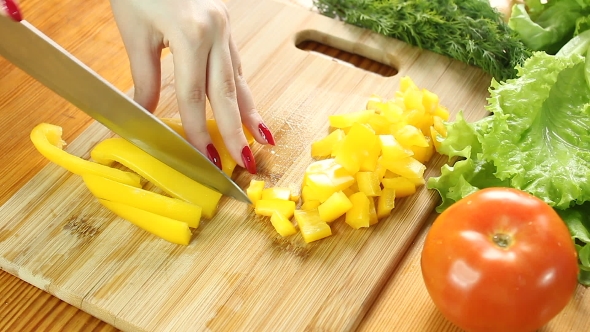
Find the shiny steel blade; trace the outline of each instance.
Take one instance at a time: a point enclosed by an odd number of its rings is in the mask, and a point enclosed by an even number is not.
[[[196,181],[219,192],[244,202],[251,203],[244,191],[233,182],[225,173],[220,170],[205,156],[179,135],[154,116],[93,71],[25,20],[19,23],[0,16],[0,55],[61,96],[117,134],[124,138],[159,160]]]

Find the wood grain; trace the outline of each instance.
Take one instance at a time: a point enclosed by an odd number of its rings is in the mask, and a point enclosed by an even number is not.
[[[42,119],[54,123],[62,123],[69,142],[88,126],[90,119],[78,116],[84,114],[74,109],[68,110],[77,117],[69,122],[57,119],[54,115],[68,108],[68,104],[48,103],[41,107],[25,102],[32,95],[39,95],[37,100],[48,101],[53,95],[21,75],[15,80],[4,75],[5,71],[18,71],[0,60],[0,101],[1,117],[5,110],[18,111],[22,117],[12,123],[2,122],[2,139],[19,132],[21,137],[2,147],[3,155],[1,172],[11,172],[11,178],[0,179],[2,193],[0,202],[5,202],[39,171],[46,164],[35,152],[28,143],[27,136],[31,128]],[[416,240],[402,245],[411,249],[398,268],[393,261],[379,280],[384,287],[382,293],[378,286],[368,300],[376,299],[375,305],[370,310],[358,329],[365,331],[391,331],[393,327],[400,331],[456,331],[434,309],[425,292],[417,263],[422,240],[429,223],[428,219],[423,219],[425,226]],[[2,272],[0,276],[0,330],[15,331],[49,330],[54,331],[110,331],[117,329],[104,323],[42,291],[12,276]],[[80,58],[83,51],[71,51],[78,42],[85,46],[78,47],[93,50],[84,61],[124,91],[131,85],[127,70],[126,58],[113,23],[107,19],[93,26],[97,17],[108,17],[110,12],[104,1],[85,1],[83,6],[95,14],[86,16],[86,24],[95,27],[83,34],[89,38],[80,42],[77,36],[71,40],[61,39],[65,47]],[[576,297],[567,309],[546,327],[546,331],[588,331],[588,294],[580,288]],[[230,297],[225,306],[219,308],[219,321],[212,320],[208,328],[214,331],[228,330],[228,324],[238,324],[244,317],[236,312],[240,297]],[[23,4],[37,8],[39,17],[60,10],[73,10],[80,7],[80,1],[66,1],[70,6],[51,6],[52,2],[44,3],[31,0]],[[109,45],[118,51],[108,59],[103,59],[97,50],[104,50],[95,39],[108,30],[116,45]],[[441,88],[436,80],[425,85],[441,95],[448,106],[454,99],[453,92],[456,87]],[[234,275],[233,282],[243,285],[233,289],[242,296],[255,296],[254,284]],[[4,156],[16,146],[12,143],[19,143],[21,157],[18,164]],[[5,86],[17,85],[21,87],[17,93],[5,93]],[[62,32],[58,24],[53,24],[54,36],[42,29],[55,39]],[[76,229],[84,230],[83,223],[73,219],[70,224]],[[111,290],[122,287],[123,279],[113,280]],[[18,99],[8,107],[4,107],[6,100]],[[370,236],[386,236],[380,229]],[[221,318],[232,317],[233,321],[226,323]],[[374,85],[362,93],[374,92]],[[458,101],[451,104],[455,107],[463,107]],[[71,135],[68,127],[78,132]],[[458,80],[463,77],[458,74],[453,79]],[[358,104],[364,98],[359,93]],[[370,259],[364,264],[374,264]],[[84,30],[83,25],[76,28]],[[414,234],[408,234],[409,240]],[[415,228],[414,235],[420,228]],[[29,20],[34,23],[31,15]]]

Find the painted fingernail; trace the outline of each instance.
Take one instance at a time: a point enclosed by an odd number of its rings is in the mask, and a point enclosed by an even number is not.
[[[213,144],[208,144],[206,148],[207,152],[207,157],[220,169],[222,169],[222,165],[220,156],[217,150],[214,146]]]
[[[10,17],[15,21],[18,22],[22,21],[22,16],[19,8],[13,0],[0,0],[1,8],[5,10]]]
[[[258,127],[259,131],[259,132],[263,137],[269,144],[274,146],[275,145],[275,141],[273,136],[270,130],[264,123],[260,123]]]
[[[242,150],[242,154],[241,152],[243,162],[245,166],[249,173],[254,174],[256,174],[257,170],[256,169],[256,164],[251,150],[249,146],[245,146]]]

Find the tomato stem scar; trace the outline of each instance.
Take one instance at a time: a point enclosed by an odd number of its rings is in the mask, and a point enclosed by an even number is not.
[[[506,248],[510,246],[512,242],[512,240],[511,236],[506,234],[501,233],[499,234],[494,234],[492,238],[493,242],[497,245],[502,248]]]

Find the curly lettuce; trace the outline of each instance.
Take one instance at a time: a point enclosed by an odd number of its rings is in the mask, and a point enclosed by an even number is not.
[[[508,26],[517,33],[524,44],[533,51],[544,51],[550,54],[554,54],[573,37],[590,28],[590,0],[553,0],[549,1],[531,0],[525,0],[523,4],[514,5],[508,22]]]
[[[436,208],[440,212],[462,198],[480,189],[491,187],[512,187],[528,192],[544,201],[555,209],[566,223],[578,249],[580,269],[579,282],[590,286],[590,198],[590,30],[574,38],[555,55],[550,55],[545,52],[535,52],[521,67],[517,67],[517,78],[501,82],[492,80],[488,102],[486,109],[492,114],[474,123],[467,123],[460,112],[454,122],[446,123],[448,135],[441,143],[439,152],[457,160],[454,164],[444,165],[441,170],[441,176],[428,179],[428,187],[439,192],[443,202]]]

